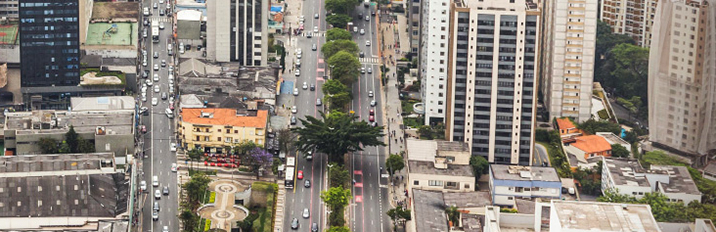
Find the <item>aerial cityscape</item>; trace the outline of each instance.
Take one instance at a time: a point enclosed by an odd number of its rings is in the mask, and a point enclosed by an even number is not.
[[[716,2],[707,0],[0,0],[0,231],[197,232],[541,232],[716,232]]]

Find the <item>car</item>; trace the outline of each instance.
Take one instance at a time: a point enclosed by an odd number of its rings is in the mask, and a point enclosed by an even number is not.
[[[140,187],[141,191],[146,191],[147,189],[147,185],[146,181],[141,181],[140,183]]]
[[[152,105],[155,106],[158,104],[158,99],[156,98],[152,98]]]
[[[365,34],[365,30],[364,29],[360,29],[360,34],[363,35]]]
[[[366,15],[365,17],[365,21],[370,21],[370,16]]]
[[[178,167],[176,163],[172,163],[171,170],[173,172],[177,172],[177,167]]]
[[[361,71],[360,69],[361,74],[364,74],[366,70],[365,67],[361,67]]]
[[[170,143],[170,151],[174,152],[177,151],[177,147],[176,143]]]
[[[159,76],[156,72],[153,76],[153,81],[155,82],[159,82],[160,78],[159,80]]]
[[[302,54],[301,53],[297,53],[296,55],[297,59],[301,59],[302,58]]]
[[[162,232],[169,232],[169,230],[168,226],[163,226]]]
[[[172,74],[170,73],[174,71],[174,66],[172,65],[171,64],[168,68],[169,75],[170,74]]]
[[[158,8],[158,3],[155,2],[153,5],[153,8],[156,9]]]
[[[307,90],[305,89],[309,89],[308,88],[307,82],[303,82],[302,89]]]
[[[300,60],[296,60],[295,62],[296,68],[300,68],[301,66],[301,61]]]
[[[576,188],[571,187],[569,189],[568,187],[568,192],[570,195],[574,195],[576,194],[575,189]]]
[[[142,114],[148,112],[148,107],[141,107],[140,110],[140,114]]]
[[[162,30],[165,28],[164,24],[165,23],[161,22],[159,24],[159,29]]]
[[[159,70],[159,65],[158,64],[154,64],[154,70],[157,71]]]
[[[164,16],[165,14],[165,10],[164,9],[160,9],[159,12],[160,16]]]
[[[147,67],[148,64],[146,59],[144,59],[142,63],[142,66]]]
[[[150,25],[150,21],[147,19],[144,20],[144,25],[147,26],[149,26]]]
[[[375,115],[375,113],[374,109],[370,109],[369,111],[369,115]]]
[[[317,51],[317,45],[315,44],[312,45],[312,50],[315,51]]]
[[[299,21],[300,19],[301,24],[302,23],[305,21],[305,17],[302,15],[301,15]]]
[[[296,54],[298,55],[302,55],[302,49],[298,48],[297,50],[296,48]]]
[[[310,188],[311,185],[310,180],[305,180],[304,183],[304,187],[309,188]]]
[[[312,36],[311,32],[307,32],[306,35],[307,38],[312,38]]]
[[[147,131],[147,130],[145,125],[142,125],[141,127],[141,131],[142,133],[146,133]]]
[[[294,115],[295,114],[297,113],[297,107],[296,106],[292,106],[291,111]]]
[[[164,0],[159,0],[159,3],[162,4],[164,3]]]
[[[291,222],[291,228],[295,230],[299,228],[299,223],[297,218],[293,218]]]
[[[297,179],[301,179],[302,181],[303,177],[303,171],[301,170],[299,170],[297,175]]]
[[[308,208],[304,208],[302,215],[302,217],[307,219],[310,218],[310,212]]]
[[[372,124],[371,124],[373,127],[377,127],[378,125],[378,123],[376,122],[372,122]]]
[[[298,69],[296,69],[295,74],[295,76],[300,76],[300,70]]]
[[[158,52],[154,52],[153,54],[153,58],[156,59],[158,59],[159,55],[159,53]]]
[[[152,179],[152,186],[154,187],[158,187],[159,185],[159,180],[157,176],[153,176]]]
[[[143,83],[143,87],[141,88],[142,96],[146,96],[146,92],[148,88],[149,87],[145,84],[147,83]]]
[[[153,82],[150,80],[146,80],[145,83],[147,86],[153,86]]]
[[[367,70],[368,75],[369,74],[372,74],[372,68],[369,67]]]
[[[375,16],[376,15],[375,11],[371,11],[371,15]]]
[[[146,29],[147,28],[145,28],[142,33],[143,38],[147,38],[148,37],[148,33]]]
[[[319,19],[319,15],[317,12],[315,15],[314,13],[314,18],[317,19]]]
[[[322,104],[321,98],[317,98],[316,101],[316,106],[321,106]]]
[[[169,188],[168,186],[164,186],[163,191],[162,189],[162,194],[165,195],[169,195]]]
[[[362,58],[365,56],[364,52],[361,51],[359,54],[359,57]]]
[[[353,32],[356,33],[358,32],[358,27],[353,27]]]
[[[291,125],[295,125],[297,122],[297,120],[295,116],[291,116],[290,121],[290,123]]]
[[[155,199],[159,199],[161,198],[161,194],[160,190],[156,189],[158,190],[155,190],[155,194],[154,195]]]
[[[371,41],[370,40],[366,40],[365,44],[367,45],[365,46],[370,46],[371,45]]]
[[[146,96],[142,96],[141,100],[143,101],[141,102],[146,102],[147,101],[147,97]]]
[[[310,89],[311,91],[315,91],[315,84],[311,84],[310,87]]]
[[[154,211],[152,214],[152,218],[155,222],[156,221],[159,219],[159,216],[158,212]]]
[[[370,103],[370,105],[373,107],[377,105],[375,104],[377,104],[375,100],[372,100]]]
[[[375,120],[374,115],[370,115],[369,117],[369,121],[372,122],[376,121]]]
[[[168,96],[166,92],[162,92],[161,95],[161,99],[163,100],[167,100]]]
[[[156,86],[154,86],[154,91],[155,93],[159,93],[160,91],[160,86],[158,85]]]
[[[161,65],[162,67],[166,67],[167,63],[166,64],[166,60],[162,59],[164,60],[161,60]]]
[[[296,97],[297,96],[299,95],[299,91],[298,88],[294,88],[293,93]]]
[[[316,33],[318,33],[319,29],[318,26],[314,26],[313,32]]]
[[[318,232],[318,226],[316,222],[314,222],[313,224],[312,222],[311,231],[312,232]]]
[[[143,70],[142,74],[142,78],[146,78],[144,79],[148,78],[149,73],[148,70]]]

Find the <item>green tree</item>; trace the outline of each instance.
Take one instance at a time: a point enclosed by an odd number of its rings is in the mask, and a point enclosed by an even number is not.
[[[347,25],[349,21],[350,23],[352,19],[349,15],[343,14],[331,14],[333,15],[328,15],[326,18],[326,22],[331,25],[335,28],[347,28]]]
[[[422,125],[418,128],[417,132],[419,135],[421,139],[432,140],[433,138],[433,132],[431,127],[427,125]]]
[[[330,187],[342,187],[346,189],[350,189],[350,184],[351,176],[349,172],[344,166],[337,164],[334,163],[332,167],[330,167],[329,174]]]
[[[641,99],[647,99],[648,60],[649,54],[649,49],[630,44],[625,44],[616,45],[610,52],[610,59],[608,64],[611,68],[611,80],[605,80],[608,82],[612,83],[617,90],[615,94],[629,98],[633,96],[637,96]],[[645,101],[641,103],[644,105]]]
[[[74,128],[71,124],[69,130],[69,131],[65,133],[65,141],[69,147],[69,151],[73,153],[78,153],[79,151],[79,136],[74,129]]]
[[[55,154],[59,153],[58,141],[52,138],[46,137],[44,137],[39,139],[38,145],[43,154]]]
[[[405,166],[404,160],[402,156],[394,154],[390,154],[387,160],[386,161],[386,168],[388,168],[389,173],[391,176],[397,171],[398,171],[402,170]]]
[[[352,97],[349,92],[343,92],[335,94],[330,94],[325,96],[325,101],[329,102],[332,108],[337,109],[345,109],[351,101]]]
[[[457,207],[455,206],[449,206],[445,208],[445,212],[448,218],[448,222],[452,222],[453,225],[458,225],[460,216],[460,212],[459,212]]]
[[[330,212],[329,217],[329,226],[334,227],[341,227],[345,225],[346,223],[344,214],[344,210],[342,207],[341,209],[333,210]]]
[[[339,14],[347,14],[353,11],[354,11],[355,6],[357,6],[360,2],[357,0],[326,0],[325,3],[325,7],[328,12]]]
[[[344,51],[354,56],[357,55],[360,50],[358,46],[354,41],[350,40],[335,40],[326,42],[321,48],[321,51],[324,55],[324,57],[328,57],[329,59],[334,55],[341,51]]]
[[[616,34],[612,32],[610,25],[600,20],[599,19],[597,26],[597,33],[595,50],[596,54],[595,59],[597,61],[601,60],[602,57],[606,56],[609,51],[616,45],[626,43],[631,44],[635,44],[635,42],[630,36],[623,34]]]
[[[346,51],[339,51],[328,59],[327,63],[331,66],[331,78],[337,78],[344,84],[348,86],[355,82],[360,74],[360,70],[361,66],[360,62],[356,56]]]
[[[350,203],[351,193],[350,189],[345,189],[342,187],[332,187],[327,190],[321,192],[321,198],[332,211],[340,211],[336,209],[342,209]]]
[[[349,92],[349,90],[346,85],[345,85],[339,81],[334,79],[328,79],[330,80],[326,80],[322,87],[322,91],[327,94],[336,94],[345,92]]]
[[[316,150],[316,152],[328,154],[329,162],[343,163],[343,155],[349,152],[361,151],[363,147],[378,146],[385,146],[385,144],[377,138],[384,136],[382,126],[374,127],[363,121],[356,121],[357,117],[353,114],[333,113],[328,117],[321,111],[322,120],[308,115],[305,119],[299,119],[304,127],[291,128],[299,136],[296,142],[297,149],[305,153],[309,151]]]
[[[596,134],[596,132],[610,132],[616,134],[614,135],[618,135],[621,133],[621,129],[623,129],[617,124],[612,122],[606,121],[597,121],[593,119],[590,119],[580,124],[577,124],[577,128],[582,130],[590,134]]]
[[[182,221],[183,227],[183,231],[187,231],[191,232],[196,231],[196,229],[198,225],[197,224],[199,217],[190,210],[186,209],[183,209],[179,216],[180,220]]]
[[[250,140],[246,139],[242,141],[236,146],[234,146],[233,152],[243,159],[247,154],[248,156],[249,152],[258,147],[259,147],[259,145]]]
[[[95,152],[95,147],[93,143],[81,137],[78,137],[78,152],[81,153],[91,153]]]
[[[350,229],[348,227],[344,226],[332,226],[326,231],[329,232],[350,232]]]
[[[273,155],[264,149],[259,147],[256,147],[250,151],[245,157],[242,162],[244,162],[252,168],[252,170],[256,175],[258,181],[262,169],[266,169],[270,168],[273,162]]]
[[[198,205],[203,198],[208,185],[212,180],[202,172],[195,172],[191,177],[191,179],[182,186],[186,192],[189,199],[189,203],[194,209],[194,206]]]
[[[473,170],[476,180],[479,180],[480,176],[487,173],[489,169],[489,162],[482,156],[478,155],[475,155],[471,156],[470,161],[469,163]]]
[[[612,144],[612,156],[615,157],[629,157],[630,155],[629,149],[628,151],[624,146],[618,144],[614,144],[613,146]]]
[[[341,40],[352,40],[352,34],[346,30],[341,28],[334,28],[336,27],[329,29],[326,31],[326,41]]]
[[[70,153],[72,152],[71,148],[67,142],[66,141],[62,141],[59,148],[59,153]]]
[[[187,154],[190,160],[193,161],[199,161],[203,153],[203,151],[196,147],[187,152]]]
[[[294,133],[289,129],[282,129],[278,131],[277,139],[278,137],[279,145],[281,151],[286,152],[290,151],[293,147],[293,141],[295,141],[296,137]],[[324,86],[325,88],[325,83]]]

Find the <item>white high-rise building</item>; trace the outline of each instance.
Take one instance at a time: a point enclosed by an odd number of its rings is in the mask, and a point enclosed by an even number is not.
[[[544,100],[550,118],[570,117],[579,122],[583,122],[591,118],[592,114],[591,110],[592,104],[591,100],[593,84],[597,21],[598,0],[545,0],[543,4],[543,28],[542,73]]]
[[[480,0],[454,1],[450,32],[448,93],[446,121],[446,139],[453,141],[462,141],[469,144],[471,154],[484,156],[490,163],[530,165],[534,139],[534,119],[536,110],[536,74],[539,68],[540,11],[536,3],[523,0]]]
[[[697,155],[706,155],[716,150],[716,4],[703,0],[672,0],[659,2],[653,29],[649,60],[648,98],[649,110],[649,139],[657,146],[665,147],[688,154]]]
[[[651,33],[653,26],[658,0],[602,0],[599,19],[611,26],[613,32],[619,34],[625,34],[630,36],[636,41],[639,46],[646,47],[650,47]]]
[[[425,124],[428,125],[440,123],[444,123],[446,100],[448,69],[448,57],[450,17],[450,6],[451,4],[449,0],[424,0],[422,4],[421,37],[420,59],[421,93],[425,109]]]

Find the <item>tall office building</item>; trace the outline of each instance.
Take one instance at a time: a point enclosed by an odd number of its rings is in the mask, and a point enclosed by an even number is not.
[[[268,0],[213,0],[207,2],[207,59],[217,62],[236,62],[246,66],[267,66],[268,40],[268,17],[266,13],[269,6]]]
[[[21,86],[26,87],[75,86],[80,82],[79,72],[80,58],[80,1],[76,0],[21,0],[19,9],[20,23],[20,50],[21,72]]]
[[[9,19],[12,18],[18,18],[19,16],[19,7],[18,9],[19,4],[19,0],[0,0],[0,19],[5,18]]]
[[[485,156],[490,163],[529,165],[531,161],[532,147],[534,141],[533,130],[536,100],[535,79],[537,71],[540,24],[540,12],[536,4],[530,1],[520,0],[486,0],[480,1],[464,0],[454,2],[451,20],[449,52],[450,56],[448,71],[448,93],[446,121],[446,138],[452,141],[463,141],[469,144],[472,155]]]
[[[591,118],[593,81],[594,71],[598,0],[545,0],[543,4],[542,56],[541,79],[545,105],[549,113],[549,118],[570,117],[579,122],[583,122]]]
[[[410,42],[410,46],[411,50],[410,54],[415,60],[419,54],[420,40],[420,32],[421,28],[420,26],[422,17],[421,16],[422,13],[421,8],[422,7],[421,0],[411,0],[407,1],[408,21],[408,27]]]
[[[649,107],[649,137],[652,142],[687,154],[706,155],[716,147],[716,5],[705,0],[675,0],[659,2],[654,24],[649,59],[648,101]]]
[[[444,123],[447,87],[448,65],[448,56],[450,8],[451,4],[449,0],[424,0],[422,4],[421,36],[420,41],[421,45],[420,52],[420,63],[419,67],[421,79],[421,95],[425,109],[425,125],[434,125],[440,123]]]
[[[614,33],[621,34],[625,34],[630,36],[636,41],[639,46],[646,47],[650,47],[651,36],[651,32],[655,18],[658,0],[602,0],[599,18],[603,21],[611,26]]]

